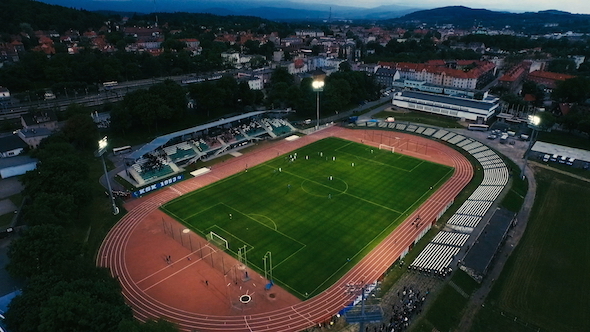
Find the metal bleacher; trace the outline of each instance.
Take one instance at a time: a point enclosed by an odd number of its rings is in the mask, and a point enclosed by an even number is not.
[[[450,266],[455,256],[471,235],[473,231],[488,212],[509,181],[510,177],[509,171],[501,157],[483,143],[448,130],[408,123],[389,123],[388,127],[400,131],[407,131],[445,141],[466,151],[476,159],[483,169],[483,180],[470,196],[449,219],[445,227],[451,231],[440,231],[411,264],[410,269],[436,276],[446,276],[450,270]]]

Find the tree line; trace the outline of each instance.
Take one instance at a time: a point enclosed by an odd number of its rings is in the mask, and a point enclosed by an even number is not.
[[[96,267],[93,258],[94,254],[75,234],[77,230],[87,223],[87,207],[99,201],[102,195],[96,195],[92,183],[97,179],[90,179],[90,164],[99,162],[92,155],[92,146],[84,146],[80,140],[82,136],[97,138],[96,127],[86,127],[86,136],[68,129],[44,139],[32,155],[39,160],[37,169],[26,173],[22,178],[27,202],[22,210],[23,220],[27,227],[20,236],[12,241],[8,252],[9,262],[5,269],[13,276],[24,281],[22,293],[13,299],[5,316],[6,327],[15,332],[64,331],[122,331],[148,331],[171,332],[176,331],[174,325],[163,320],[141,323],[133,319],[131,310],[124,302],[119,283],[112,277],[107,269]],[[78,111],[74,109],[66,127],[79,124],[80,119]],[[100,204],[108,206],[108,202],[103,198]],[[87,112],[83,117],[88,119]]]

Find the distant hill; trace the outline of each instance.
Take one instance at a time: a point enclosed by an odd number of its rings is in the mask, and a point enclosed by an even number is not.
[[[85,10],[82,11],[31,0],[0,0],[0,32],[15,33],[22,31],[24,26],[28,27],[24,30],[56,30],[62,32],[68,29],[75,29],[83,31],[89,28],[98,28],[104,24],[105,16]]]
[[[109,1],[52,0],[39,0],[48,3],[73,8],[81,8],[92,11],[102,11],[133,12],[140,13],[169,12],[209,13],[219,15],[237,15],[254,16],[274,20],[327,20],[352,19],[375,20],[394,18],[413,12],[416,8],[394,5],[390,5],[373,8],[363,8],[348,6],[302,3],[287,1],[234,1],[230,0],[208,1],[147,0]]]
[[[452,24],[456,26],[466,28],[478,25],[494,28],[502,28],[509,26],[514,29],[541,29],[547,27],[557,30],[587,31],[590,26],[590,15],[582,14],[574,14],[567,12],[551,10],[536,12],[514,13],[494,11],[483,9],[477,9],[461,6],[449,6],[433,9],[416,11],[396,19],[390,20],[393,22],[421,22],[429,24]]]

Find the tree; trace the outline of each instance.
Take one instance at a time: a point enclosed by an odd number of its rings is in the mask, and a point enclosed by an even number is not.
[[[547,71],[561,73],[574,74],[576,71],[576,66],[575,62],[571,59],[563,58],[559,59],[555,59],[549,62],[548,68]]]
[[[288,70],[283,67],[279,67],[275,69],[271,75],[271,85],[274,85],[280,83],[284,83],[288,85],[289,86],[294,84],[294,79],[293,75],[289,74]]]
[[[98,140],[98,128],[88,113],[84,114],[77,114],[69,118],[62,129],[64,134],[74,146],[80,149],[94,149]]]
[[[586,107],[582,107],[578,105],[574,105],[571,109],[569,113],[558,118],[557,122],[561,124],[570,131],[579,131],[590,135],[590,113]]]
[[[120,289],[117,282],[111,278],[84,278],[71,281],[61,281],[52,288],[52,295],[42,306],[40,312],[40,324],[37,331],[48,332],[61,330],[70,331],[91,331],[101,332],[118,330],[118,326],[122,320],[130,318],[131,314],[130,308],[126,306],[120,294]]]
[[[32,227],[24,233],[22,237],[16,239],[12,242],[8,252],[8,256],[10,260],[5,269],[14,277],[27,278],[47,272],[58,271],[69,265],[80,252],[80,248],[74,244],[66,237],[65,230],[61,226],[49,225],[40,225]]]
[[[564,81],[558,82],[556,89],[553,90],[552,97],[556,100],[561,102],[578,103],[582,103],[590,98],[590,78],[579,76]]]
[[[554,123],[555,124],[556,120],[555,116],[549,112],[537,112],[536,114],[540,119],[539,130],[544,131],[548,130],[553,127]]]
[[[344,61],[339,64],[339,69],[340,71],[344,71],[346,72],[351,71],[351,66],[349,62],[348,61]]]
[[[330,79],[326,81],[324,92],[325,99],[323,110],[327,111],[332,115],[336,112],[341,112],[350,101],[350,95],[352,91],[350,85],[346,80],[342,79],[335,79],[330,77]],[[320,107],[320,112],[322,109]]]
[[[78,210],[76,207],[75,200],[72,195],[63,193],[39,193],[32,202],[24,207],[23,212],[24,217],[23,218],[29,226],[47,224],[67,226],[74,223],[78,214]]]
[[[119,324],[123,321],[131,319],[131,310],[124,303],[118,282],[111,278],[107,269],[95,267],[90,259],[77,256],[66,269],[44,273],[32,276],[25,285],[21,294],[13,299],[5,316],[7,325],[12,331],[27,332],[52,331],[117,331]]]

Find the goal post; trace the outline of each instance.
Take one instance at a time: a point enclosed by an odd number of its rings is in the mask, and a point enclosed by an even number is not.
[[[229,249],[229,245],[227,240],[219,235],[212,231],[210,231],[207,235],[206,237],[208,241],[225,250],[225,249]]]
[[[379,149],[382,150],[387,150],[393,152],[391,153],[395,153],[395,147],[386,145],[384,144],[379,144]]]

